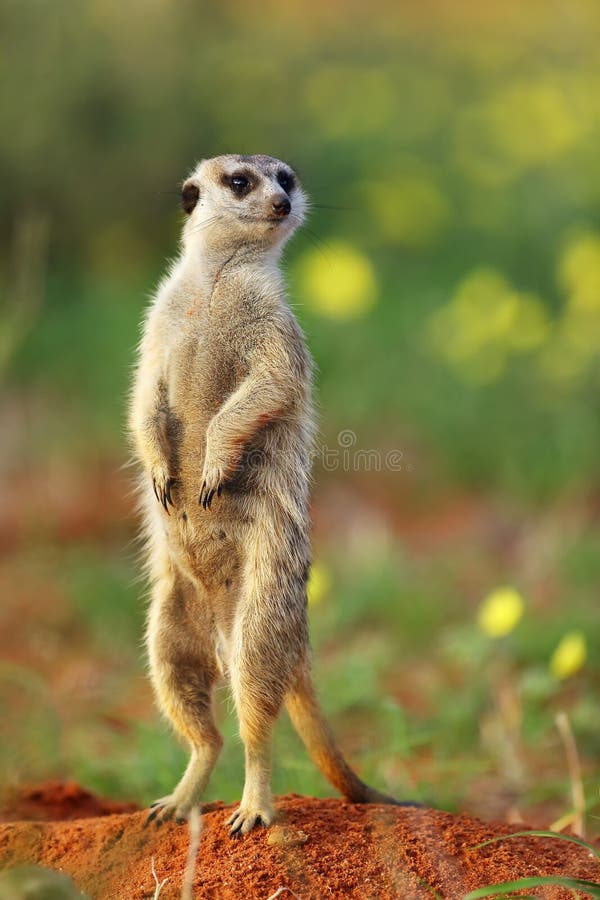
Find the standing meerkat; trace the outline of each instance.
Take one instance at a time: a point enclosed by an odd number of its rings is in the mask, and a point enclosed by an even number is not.
[[[245,752],[245,785],[240,806],[228,821],[232,833],[246,833],[258,823],[268,826],[274,818],[270,779],[270,748],[273,725],[284,703],[315,764],[344,796],[354,802],[396,802],[364,784],[345,762],[318,705],[311,678],[306,595],[310,558],[308,503],[314,421],[311,399],[311,361],[298,325],[288,305],[278,264],[283,246],[304,218],[308,202],[291,167],[269,156],[226,155],[202,161],[182,186],[182,204],[186,215],[181,254],[160,286],[146,317],[132,396],[130,424],[136,455],[141,465],[141,501],[148,542],[152,595],[146,636],[152,679],[159,706],[192,750],[188,766],[172,794],[155,802],[148,819],[184,821],[202,796],[223,744],[213,716],[213,691],[218,678],[225,675],[231,686]]]

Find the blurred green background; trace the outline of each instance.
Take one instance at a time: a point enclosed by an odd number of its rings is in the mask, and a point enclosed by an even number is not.
[[[592,829],[599,788],[598,753],[600,518],[599,448],[600,232],[600,12],[593,0],[387,3],[221,3],[5,0],[0,11],[2,112],[0,229],[2,500],[0,514],[2,653],[0,690],[7,721],[0,759],[6,784],[66,775],[107,793],[146,802],[171,790],[185,757],[154,711],[142,655],[144,592],[134,540],[135,517],[124,427],[127,391],[143,307],[179,240],[178,185],[198,159],[224,152],[268,153],[294,164],[317,208],[285,254],[291,295],[316,362],[322,445],[337,452],[337,466],[317,462],[314,497],[315,569],[309,596],[319,692],[343,745],[363,775],[392,792],[483,815],[580,826],[584,804]],[[277,734],[275,790],[329,793],[285,722]],[[236,799],[242,785],[242,752],[224,693],[223,727],[229,739],[209,796]],[[567,766],[565,729],[574,736],[581,764]],[[581,777],[585,804],[571,796]]]

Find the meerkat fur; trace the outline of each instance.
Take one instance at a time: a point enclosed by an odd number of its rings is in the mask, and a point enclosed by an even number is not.
[[[268,826],[275,817],[270,785],[272,727],[284,704],[318,768],[345,797],[354,802],[396,802],[365,785],[342,758],[317,701],[311,679],[306,594],[310,560],[309,529],[309,493],[314,424],[311,391],[312,363],[298,325],[288,305],[278,264],[283,246],[304,219],[308,201],[291,167],[271,157],[227,155],[201,161],[182,186],[182,204],[186,214],[180,255],[161,284],[145,318],[130,406],[130,428],[135,455],[140,465],[139,493],[148,548],[151,594],[147,631],[147,652],[158,706],[190,748],[189,764],[172,794],[155,802],[148,820],[185,820],[202,797],[223,744],[213,714],[214,687],[224,677],[231,687],[245,751],[245,784],[240,806],[229,820],[232,834],[245,834],[258,823]]]

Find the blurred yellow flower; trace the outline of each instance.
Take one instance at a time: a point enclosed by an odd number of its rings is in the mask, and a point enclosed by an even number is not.
[[[425,175],[417,173],[397,174],[393,181],[370,182],[365,185],[364,190],[373,218],[379,225],[383,237],[395,243],[417,249],[431,245],[445,228],[449,218],[449,207],[445,197],[433,181]]]
[[[484,599],[479,608],[477,617],[479,626],[484,633],[490,637],[497,638],[505,636],[514,629],[522,617],[524,610],[524,602],[521,596],[513,587],[503,587],[495,590]]]
[[[567,242],[559,259],[558,276],[561,285],[569,295],[569,304],[572,311],[600,311],[600,234],[596,231],[585,231],[574,236]]]
[[[320,603],[330,590],[332,580],[328,568],[321,563],[313,563],[311,567],[307,588],[308,603],[311,605],[316,605]]]
[[[554,330],[552,338],[539,354],[538,362],[541,373],[550,380],[563,386],[569,386],[584,376],[597,357],[600,340],[600,233],[593,230],[585,230],[570,236],[566,242],[560,255],[557,268],[557,279],[567,295],[567,302]]]
[[[583,666],[587,657],[587,648],[585,634],[579,630],[573,630],[564,635],[553,652],[550,661],[550,670],[557,679],[566,679],[578,672]]]
[[[545,309],[539,298],[532,294],[525,292],[518,294],[518,305],[509,336],[509,343],[514,351],[526,351],[537,348],[546,342],[551,332],[551,324]]]
[[[558,160],[580,141],[587,128],[587,117],[576,110],[573,97],[564,89],[564,79],[540,78],[534,80],[514,81],[477,103],[465,106],[456,116],[454,156],[458,165],[470,180],[498,187],[510,182],[527,169],[542,166]]]
[[[548,80],[515,82],[500,92],[493,100],[488,111],[490,132],[497,146],[507,157],[524,166],[538,165],[557,158],[570,149],[580,136],[580,124],[574,115],[570,104],[561,87]]]
[[[434,348],[468,380],[483,383],[489,382],[500,375],[511,353],[530,351],[544,343],[550,332],[550,323],[542,302],[535,295],[516,291],[501,273],[491,267],[480,267],[469,273],[458,286],[451,301],[432,315],[429,325],[429,334]]]
[[[595,313],[579,313],[567,308],[556,330],[554,339],[540,356],[540,366],[543,372],[558,381],[568,380],[584,375],[591,364],[597,359],[600,342],[600,309]]]
[[[375,302],[377,290],[376,279],[373,267],[368,258],[351,245],[341,241],[330,243],[325,254],[317,250],[310,250],[300,259],[297,270],[300,278],[302,292],[307,306],[321,315],[340,320],[358,318],[366,314]]]

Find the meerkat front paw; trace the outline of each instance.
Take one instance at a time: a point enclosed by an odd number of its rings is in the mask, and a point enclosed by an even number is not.
[[[150,811],[145,822],[145,827],[154,821],[157,827],[174,818],[177,824],[184,824],[188,819],[194,805],[192,802],[179,800],[174,793],[157,800],[150,805]]]
[[[210,508],[214,495],[221,496],[223,484],[225,477],[225,472],[223,467],[219,465],[211,465],[205,462],[203,473],[203,481],[199,496],[198,503],[205,509]]]
[[[172,488],[175,483],[175,479],[169,476],[168,472],[162,468],[155,468],[152,473],[152,480],[154,493],[156,498],[162,505],[169,515],[169,510],[168,505],[174,506],[171,492]]]
[[[270,805],[264,804],[259,808],[242,804],[225,822],[231,826],[230,831],[230,836],[237,836],[244,835],[251,831],[255,826],[260,825],[267,827],[272,824],[275,819],[275,812]]]

